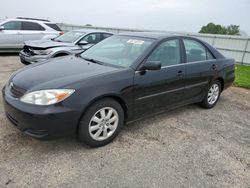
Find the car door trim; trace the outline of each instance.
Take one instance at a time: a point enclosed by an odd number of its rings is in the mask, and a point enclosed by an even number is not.
[[[166,91],[153,94],[144,96],[142,97],[137,98],[136,100],[141,100],[157,96],[162,95],[169,93],[170,93],[178,91],[185,89],[190,89],[188,88],[196,87],[202,85],[208,84],[209,81],[204,81],[199,83],[193,84],[179,88]]]

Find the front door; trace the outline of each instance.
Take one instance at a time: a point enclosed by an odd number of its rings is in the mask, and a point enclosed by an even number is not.
[[[3,30],[0,30],[0,48],[3,49],[7,50],[10,49],[15,49],[20,48],[22,47],[21,42],[22,44],[20,32],[22,26],[20,21],[10,21],[0,25],[4,27]]]
[[[174,105],[177,105],[182,102],[182,97],[184,86],[183,79],[185,75],[185,64],[182,63],[181,52],[180,47],[180,43],[179,39],[172,39],[163,42],[154,50],[148,58],[147,61],[159,61],[162,66],[161,70],[153,71],[140,72],[140,71],[135,72],[134,83],[134,91],[135,105],[134,112],[137,116],[141,116],[149,114],[163,110],[169,108]]]

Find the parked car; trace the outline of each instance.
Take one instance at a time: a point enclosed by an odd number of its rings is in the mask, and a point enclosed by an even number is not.
[[[211,108],[215,106],[222,92],[234,82],[234,60],[225,57],[208,43],[192,37],[168,35],[159,33],[142,33],[136,33],[115,35],[97,44],[79,55],[73,55],[65,57],[51,59],[49,63],[41,63],[32,65],[22,69],[15,73],[3,89],[3,101],[7,118],[20,130],[33,137],[42,139],[72,134],[77,134],[80,140],[91,146],[102,146],[112,141],[118,134],[124,124],[149,115],[192,103],[199,103],[206,108]]]
[[[43,61],[51,58],[68,55],[73,54],[77,54],[82,52],[106,38],[112,36],[113,34],[108,32],[95,30],[75,30],[66,33],[56,38],[49,40],[44,40],[30,41],[26,42],[23,49],[20,53],[20,59],[22,63],[27,65],[33,63]]]
[[[61,34],[62,34],[62,32],[60,28],[54,23],[47,20],[40,19],[26,18],[19,17],[15,19],[8,19],[0,23],[0,52],[16,52],[21,50],[23,46],[25,41],[32,40],[38,40],[44,38],[42,37],[50,38],[54,38]]]

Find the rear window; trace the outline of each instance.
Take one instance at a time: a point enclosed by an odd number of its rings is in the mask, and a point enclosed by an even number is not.
[[[44,28],[39,24],[34,22],[22,22],[22,29],[25,30],[32,30],[39,31],[43,31],[46,29]]]
[[[205,61],[207,57],[206,56],[206,50],[204,46],[198,42],[194,40],[188,39],[184,39],[183,41],[185,46],[187,61],[188,62]]]
[[[57,31],[63,31],[55,24],[49,23],[45,23],[45,25],[46,25],[53,29]]]

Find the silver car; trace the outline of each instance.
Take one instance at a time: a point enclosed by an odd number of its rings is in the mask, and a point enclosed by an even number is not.
[[[23,18],[19,17],[15,19],[9,19],[4,21],[0,23],[0,52],[15,52],[20,51],[24,45],[25,40],[26,41],[33,40],[39,40],[43,38],[54,38],[58,36],[62,33],[61,29],[54,23],[51,22],[47,20],[28,18]]]
[[[95,30],[74,30],[66,33],[56,38],[48,40],[43,40],[31,41],[25,42],[23,49],[19,54],[21,62],[26,65],[29,64],[44,61],[51,58],[68,55],[73,54],[77,54],[82,52],[99,42],[108,37],[112,36],[114,34],[103,31]]]

